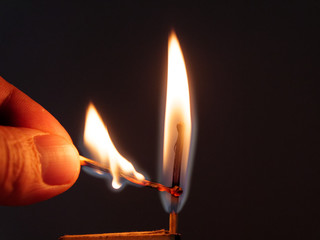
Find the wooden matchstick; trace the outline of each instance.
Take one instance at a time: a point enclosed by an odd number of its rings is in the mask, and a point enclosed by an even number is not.
[[[171,187],[167,187],[159,183],[149,181],[145,179],[141,180],[134,178],[130,175],[127,174],[123,172],[120,172],[120,175],[127,180],[138,185],[139,185],[156,189],[159,191],[165,191],[176,197],[181,195],[183,191],[181,187],[177,186],[178,185]],[[80,155],[80,165],[90,167],[100,171],[106,172],[110,172],[109,168],[95,161]]]
[[[184,127],[183,123],[178,123],[177,126],[178,135],[177,140],[175,146],[175,153],[173,171],[172,186],[179,186],[180,184],[181,163],[182,161],[183,144],[184,134]],[[178,225],[177,218],[178,218],[177,211],[179,201],[178,196],[171,195],[171,211],[169,217],[169,232],[175,234],[173,233],[177,233],[177,223]]]
[[[174,160],[173,173],[172,186],[179,186],[180,184],[180,179],[181,165],[183,148],[184,130],[183,122],[176,125],[178,126],[177,127],[178,135],[177,140],[175,146],[175,155]]]
[[[172,234],[165,230],[158,230],[154,231],[134,232],[110,233],[97,234],[75,235],[66,235],[59,238],[59,240],[180,240],[180,234]]]
[[[177,231],[178,215],[174,211],[170,213],[169,218],[169,232],[172,234],[176,234],[177,232]]]

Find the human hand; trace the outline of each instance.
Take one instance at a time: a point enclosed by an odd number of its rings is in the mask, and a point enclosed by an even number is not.
[[[0,77],[0,205],[25,205],[34,203],[51,198],[65,191],[73,185],[79,174],[80,168],[79,155],[77,150],[74,146],[70,137],[66,131],[54,117],[41,106],[15,87]]]

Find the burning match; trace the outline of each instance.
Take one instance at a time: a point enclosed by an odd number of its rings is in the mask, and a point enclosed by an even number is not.
[[[112,141],[107,128],[98,112],[92,103],[88,105],[83,138],[83,143],[85,147],[89,152],[94,160],[81,156],[80,159],[81,166],[92,168],[97,173],[102,172],[112,174],[112,184],[113,188],[117,189],[121,187],[121,177],[137,185],[153,188],[161,192],[161,197],[165,209],[169,214],[169,231],[136,232],[124,233],[65,236],[60,239],[151,239],[180,239],[180,235],[177,230],[178,217],[178,213],[181,209],[186,199],[190,178],[191,157],[190,156],[192,128],[190,103],[188,82],[185,65],[179,42],[174,32],[172,32],[169,39],[168,60],[168,75],[164,131],[163,153],[162,157],[161,184],[157,182],[152,182],[146,179],[141,173],[137,172],[133,164],[119,153]]]
[[[177,141],[175,145],[175,155],[174,160],[173,171],[172,186],[179,186],[180,184],[181,161],[182,160],[183,140],[183,134],[184,130],[183,123],[178,123],[177,126],[178,136]],[[176,197],[171,197],[171,210],[169,220],[169,232],[172,233],[177,233],[177,227],[178,217],[177,213],[175,209],[178,204],[178,198]]]
[[[189,171],[192,159],[190,158],[192,127],[191,116],[191,109],[187,74],[182,52],[178,39],[174,32],[172,32],[169,39],[168,58],[168,68],[167,89],[164,128],[163,154],[162,165],[161,182],[166,185],[177,186],[184,188],[184,194],[178,197],[173,197],[172,195],[162,194],[162,198],[165,209],[169,214],[169,232],[173,234],[177,233],[178,219],[178,213],[181,209],[185,201],[188,191],[188,185],[190,173]]]
[[[181,195],[183,192],[182,188],[178,186],[168,187],[165,186],[159,183],[149,181],[144,179],[142,180],[136,179],[122,171],[120,175],[127,180],[135,184],[156,189],[159,191],[164,191],[169,193],[175,198]],[[83,156],[80,156],[80,160],[81,166],[85,166],[93,168],[97,170],[105,172],[110,173],[110,169],[95,161],[90,159]]]

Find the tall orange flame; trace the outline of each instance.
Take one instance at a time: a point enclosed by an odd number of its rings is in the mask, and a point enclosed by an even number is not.
[[[181,162],[180,178],[179,182],[184,192],[179,199],[179,205],[175,211],[180,210],[186,198],[188,187],[188,169],[190,161],[189,160],[192,130],[190,106],[189,88],[185,64],[183,56],[179,42],[175,33],[173,31],[169,37],[168,60],[168,72],[167,85],[166,104],[164,128],[163,158],[162,167],[162,178],[163,184],[167,186],[172,185],[173,181],[173,174],[175,154],[175,146],[177,142],[178,136],[177,126],[180,124],[183,125],[184,132],[183,133],[183,139],[181,139],[183,147],[182,149]],[[172,211],[171,200],[171,196],[168,194],[162,194],[162,200],[167,211]]]

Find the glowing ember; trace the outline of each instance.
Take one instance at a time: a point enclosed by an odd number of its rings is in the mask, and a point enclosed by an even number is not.
[[[84,134],[84,144],[88,149],[95,160],[99,162],[100,165],[105,167],[109,169],[111,174],[113,178],[112,183],[113,188],[117,189],[121,187],[120,176],[123,174],[137,181],[141,181],[145,179],[143,175],[137,172],[131,163],[122,156],[120,154],[115,147],[112,142],[107,129],[97,111],[91,102],[87,110]]]

